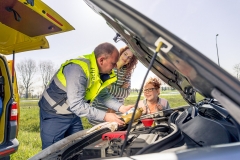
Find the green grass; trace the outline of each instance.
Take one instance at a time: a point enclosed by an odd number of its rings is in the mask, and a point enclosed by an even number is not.
[[[25,160],[29,158],[40,151],[41,151],[41,144],[39,130],[39,109],[37,105],[37,101],[25,101],[21,102],[20,100],[20,125],[18,136],[18,139],[20,143],[20,145],[18,151],[12,155],[11,154],[11,159],[20,160]]]
[[[20,128],[18,136],[18,141],[19,139],[20,145],[18,151],[12,155],[11,154],[11,159],[14,160],[25,160],[33,156],[39,152],[41,151],[41,143],[39,129],[39,108],[36,101],[21,100],[20,103]],[[166,99],[170,102],[169,103],[172,108],[174,107],[186,105],[188,104],[182,99],[181,95],[161,95],[161,97]],[[137,99],[137,95],[138,94],[135,93],[131,94],[131,96],[126,99],[125,104],[126,105],[131,104],[135,104],[135,103]],[[85,129],[93,127],[88,122],[86,118],[82,118],[82,122]],[[197,95],[197,99],[198,101],[203,98],[199,95]],[[160,93],[164,94],[164,91]]]
[[[14,160],[25,160],[31,157],[41,151],[40,126],[39,128],[39,108],[37,102],[38,101],[32,101],[22,100],[24,101],[20,101],[20,128],[17,139],[18,139],[20,144],[17,152],[12,155],[11,154],[11,159]],[[85,129],[87,128],[91,128],[92,126],[93,125],[89,124],[86,118],[82,118],[82,122]]]

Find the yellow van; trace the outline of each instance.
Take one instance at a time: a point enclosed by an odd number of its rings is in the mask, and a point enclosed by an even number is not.
[[[18,130],[19,126],[19,113],[20,109],[16,75],[14,68],[14,59],[16,53],[39,49],[49,48],[49,44],[45,36],[59,33],[69,31],[74,29],[70,24],[53,10],[45,4],[40,0],[0,0],[0,159],[9,159],[9,155],[17,151],[19,144],[17,137]],[[5,56],[12,54],[12,60],[8,61]]]

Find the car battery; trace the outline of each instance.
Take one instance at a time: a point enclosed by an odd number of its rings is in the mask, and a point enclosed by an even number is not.
[[[117,131],[115,132],[109,132],[102,135],[102,140],[110,140],[119,138],[123,140],[127,139],[126,138],[126,135],[127,131]]]
[[[108,147],[108,142],[110,141],[106,140],[101,140],[101,139],[97,141],[92,144],[88,145],[87,147],[83,148],[83,157],[81,158],[85,159],[98,158],[106,157],[106,151]]]
[[[135,155],[138,151],[147,146],[153,143],[157,140],[158,136],[159,135],[151,134],[141,134],[136,138],[135,138],[129,146],[127,150],[127,154],[128,156]]]

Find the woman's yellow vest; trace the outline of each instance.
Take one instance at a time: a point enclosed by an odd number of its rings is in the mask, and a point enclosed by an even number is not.
[[[117,80],[117,78],[113,70],[109,76],[111,77],[109,79],[103,82],[100,78],[100,75],[99,70],[97,65],[95,56],[94,52],[91,54],[81,56],[76,59],[69,60],[62,64],[56,76],[63,86],[66,87],[66,79],[63,73],[63,71],[64,67],[70,63],[73,63],[79,65],[83,70],[88,80],[88,84],[86,88],[85,100],[88,101],[92,102],[97,95],[98,95],[100,91],[109,85]]]

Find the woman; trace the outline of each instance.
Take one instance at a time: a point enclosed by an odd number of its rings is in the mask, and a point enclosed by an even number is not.
[[[149,114],[157,112],[162,110],[169,109],[171,109],[170,108],[169,104],[167,100],[159,97],[160,93],[160,87],[161,83],[159,79],[155,78],[151,78],[145,83],[143,91],[144,95],[145,98],[143,100],[139,101],[138,107],[144,108],[143,109],[143,115],[145,114]]]
[[[136,57],[131,51],[128,46],[124,46],[126,47],[121,48],[119,52],[120,53],[120,57],[117,63],[117,68],[114,68],[114,71],[117,76],[117,81],[108,87],[108,89],[111,95],[116,98],[119,102],[124,103],[124,99],[128,97],[130,93],[131,80],[131,76],[135,68],[137,63],[137,59]],[[92,107],[94,107],[98,109],[110,112],[116,112],[114,111],[109,109],[101,103],[96,99],[93,102]],[[103,122],[104,121],[97,121],[88,119],[89,121],[92,125],[96,125]]]

